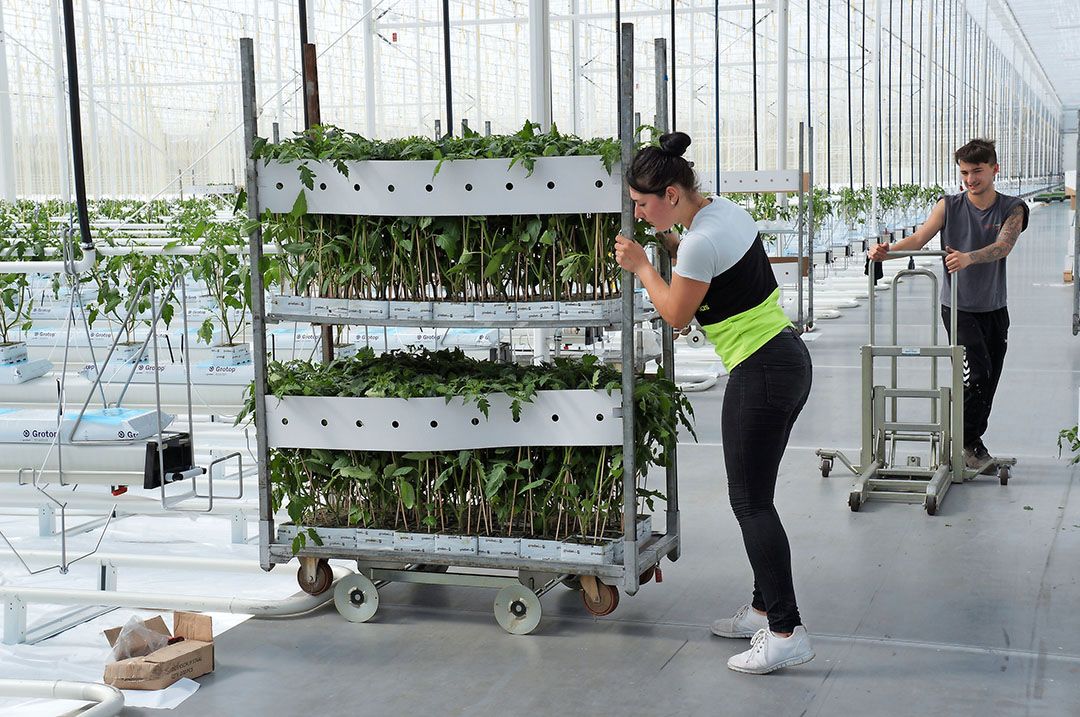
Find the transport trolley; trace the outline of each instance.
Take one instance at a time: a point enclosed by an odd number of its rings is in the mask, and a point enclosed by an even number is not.
[[[560,584],[581,591],[586,611],[597,616],[610,614],[618,604],[620,591],[633,596],[642,584],[660,578],[659,562],[680,557],[680,531],[675,459],[669,459],[666,478],[666,511],[654,516],[657,531],[637,513],[634,455],[635,323],[649,316],[634,317],[634,277],[623,271],[621,315],[601,322],[570,318],[501,321],[488,319],[426,320],[421,324],[390,320],[399,325],[528,328],[570,326],[602,326],[622,329],[622,392],[549,392],[554,393],[595,393],[590,404],[579,396],[563,396],[557,409],[522,407],[520,425],[507,420],[491,421],[483,431],[516,430],[522,445],[552,445],[527,442],[559,429],[577,427],[575,441],[604,441],[578,445],[617,445],[623,447],[623,533],[617,541],[617,554],[597,560],[558,554],[539,555],[509,548],[503,553],[476,550],[477,536],[445,536],[444,546],[423,538],[402,548],[402,541],[411,534],[396,534],[393,549],[373,545],[371,533],[361,540],[356,529],[329,529],[321,545],[309,543],[295,551],[286,526],[275,526],[268,462],[270,449],[277,447],[396,451],[389,436],[411,437],[417,444],[408,450],[435,450],[436,433],[459,449],[484,446],[473,428],[480,419],[458,409],[460,415],[421,416],[426,400],[440,404],[442,412],[455,408],[441,399],[413,399],[388,408],[373,403],[387,399],[315,397],[316,404],[307,405],[308,397],[267,397],[266,323],[293,321],[321,324],[373,323],[365,319],[315,317],[294,312],[280,313],[265,305],[261,273],[252,271],[254,367],[260,498],[260,557],[263,570],[299,559],[298,583],[313,595],[333,589],[336,608],[348,621],[365,622],[377,612],[380,588],[390,581],[495,588],[494,614],[499,625],[512,634],[527,634],[537,627],[541,614],[540,597]],[[444,165],[436,178],[418,162],[373,162],[367,172],[399,171],[392,181],[382,175],[359,178],[365,168],[355,166],[347,182],[330,163],[314,163],[318,189],[309,196],[327,204],[322,213],[391,213],[414,216],[528,213],[567,213],[566,202],[592,201],[596,206],[571,211],[622,212],[622,232],[633,236],[633,208],[617,172],[612,177],[595,161],[603,176],[592,177],[579,169],[590,157],[550,158],[574,166],[548,178],[538,165],[529,178],[519,165],[511,177],[504,162],[481,160]],[[251,159],[257,129],[253,41],[241,39],[249,218],[255,219],[280,196],[295,197],[300,187],[293,167],[273,169]],[[622,24],[622,166],[628,166],[633,150],[633,25]],[[395,194],[382,194],[377,207],[358,210],[366,196],[360,189],[378,186],[377,178]],[[356,560],[358,571],[334,583],[330,559]],[[251,266],[259,267],[263,247],[260,231],[255,228],[250,237]],[[672,331],[664,325],[663,368],[673,365]],[[378,439],[360,438],[354,426],[384,429]],[[471,207],[505,185],[504,199],[491,201],[474,211]],[[420,430],[403,430],[421,419]],[[362,411],[372,411],[370,420],[360,420]],[[493,415],[498,393],[491,394]],[[486,190],[472,193],[473,183]],[[500,171],[492,180],[490,166]]]
[[[973,469],[965,468],[962,445],[964,372],[964,346],[955,343],[957,327],[955,311],[951,313],[950,342],[939,341],[938,317],[941,313],[938,275],[930,269],[909,267],[898,272],[890,279],[891,308],[889,344],[877,344],[873,270],[868,272],[869,294],[868,343],[861,347],[861,449],[858,463],[854,463],[839,449],[818,449],[822,477],[829,477],[835,460],[839,460],[855,475],[848,501],[851,511],[857,511],[870,499],[923,504],[928,515],[935,515],[951,485],[996,472],[1002,486],[1007,484],[1017,459],[1005,457],[995,458]],[[897,283],[905,277],[925,277],[931,285],[929,324],[931,342],[927,345],[902,344],[899,337]],[[898,362],[916,358],[930,358],[930,386],[917,388],[898,386]],[[916,402],[929,407],[929,421],[900,420],[901,401],[907,410]],[[875,359],[887,358],[891,367],[888,386],[876,382]],[[945,257],[945,251],[902,251],[890,253],[890,257]],[[938,361],[944,358],[949,367],[945,383],[939,381]],[[955,275],[951,284],[951,304],[956,307],[958,281]],[[917,455],[906,455],[912,445],[923,446]]]

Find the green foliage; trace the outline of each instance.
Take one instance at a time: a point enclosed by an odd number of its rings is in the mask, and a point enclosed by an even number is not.
[[[1070,464],[1075,464],[1080,463],[1080,435],[1078,435],[1078,426],[1074,425],[1073,427],[1062,429],[1059,433],[1057,444],[1059,449],[1059,458],[1067,444],[1070,454],[1071,452]]]
[[[346,161],[381,160],[437,160],[436,174],[445,160],[509,158],[511,167],[520,162],[531,174],[537,158],[556,156],[600,156],[610,174],[622,151],[617,140],[601,138],[586,140],[560,133],[553,122],[550,131],[542,132],[538,123],[526,121],[521,130],[513,134],[485,136],[467,128],[461,137],[448,136],[437,139],[415,136],[390,140],[372,140],[330,125],[316,125],[276,144],[260,139],[255,146],[252,158],[282,161],[301,161],[298,170],[306,187],[313,189],[313,175],[305,160],[331,161],[342,174],[348,175]]]
[[[279,249],[263,267],[266,286],[278,286],[280,291],[333,298],[478,301],[525,301],[601,299],[618,295],[621,272],[613,257],[613,240],[619,229],[619,217],[614,214],[466,217],[385,217],[309,215],[295,209],[287,214],[263,213],[264,241]]]
[[[290,518],[298,525],[348,526],[490,535],[524,535],[552,538],[580,535],[596,539],[621,530],[623,455],[620,447],[517,447],[437,452],[395,452],[285,449],[272,451],[269,464],[276,508],[286,503]],[[487,414],[489,394],[503,393],[511,397],[516,411],[532,400],[538,390],[591,389],[613,391],[621,386],[621,372],[589,356],[579,361],[563,359],[538,367],[475,361],[458,351],[385,354],[379,357],[369,350],[325,366],[299,361],[269,364],[268,387],[275,396],[297,395],[312,396],[429,397],[460,398]],[[646,489],[645,478],[650,467],[668,465],[680,425],[693,433],[691,404],[672,382],[661,376],[642,378],[635,391],[637,497],[651,507],[662,494]],[[250,420],[255,408],[251,389],[241,420]]]

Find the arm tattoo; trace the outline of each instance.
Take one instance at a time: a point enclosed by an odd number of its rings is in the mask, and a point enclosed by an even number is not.
[[[1005,258],[1014,247],[1022,230],[1024,209],[1018,205],[1009,215],[1001,227],[996,242],[984,248],[970,252],[969,256],[974,264],[988,263]]]

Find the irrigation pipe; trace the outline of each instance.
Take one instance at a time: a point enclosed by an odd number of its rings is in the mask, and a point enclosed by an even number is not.
[[[104,684],[96,683],[54,680],[0,679],[0,696],[74,700],[98,703],[78,713],[82,717],[111,717],[118,714],[124,708],[124,697],[120,690]]]

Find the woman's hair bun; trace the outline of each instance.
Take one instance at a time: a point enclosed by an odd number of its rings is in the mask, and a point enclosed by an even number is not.
[[[681,157],[685,152],[691,143],[691,138],[686,133],[680,132],[673,132],[660,136],[659,141],[661,149],[667,154],[674,156]]]

